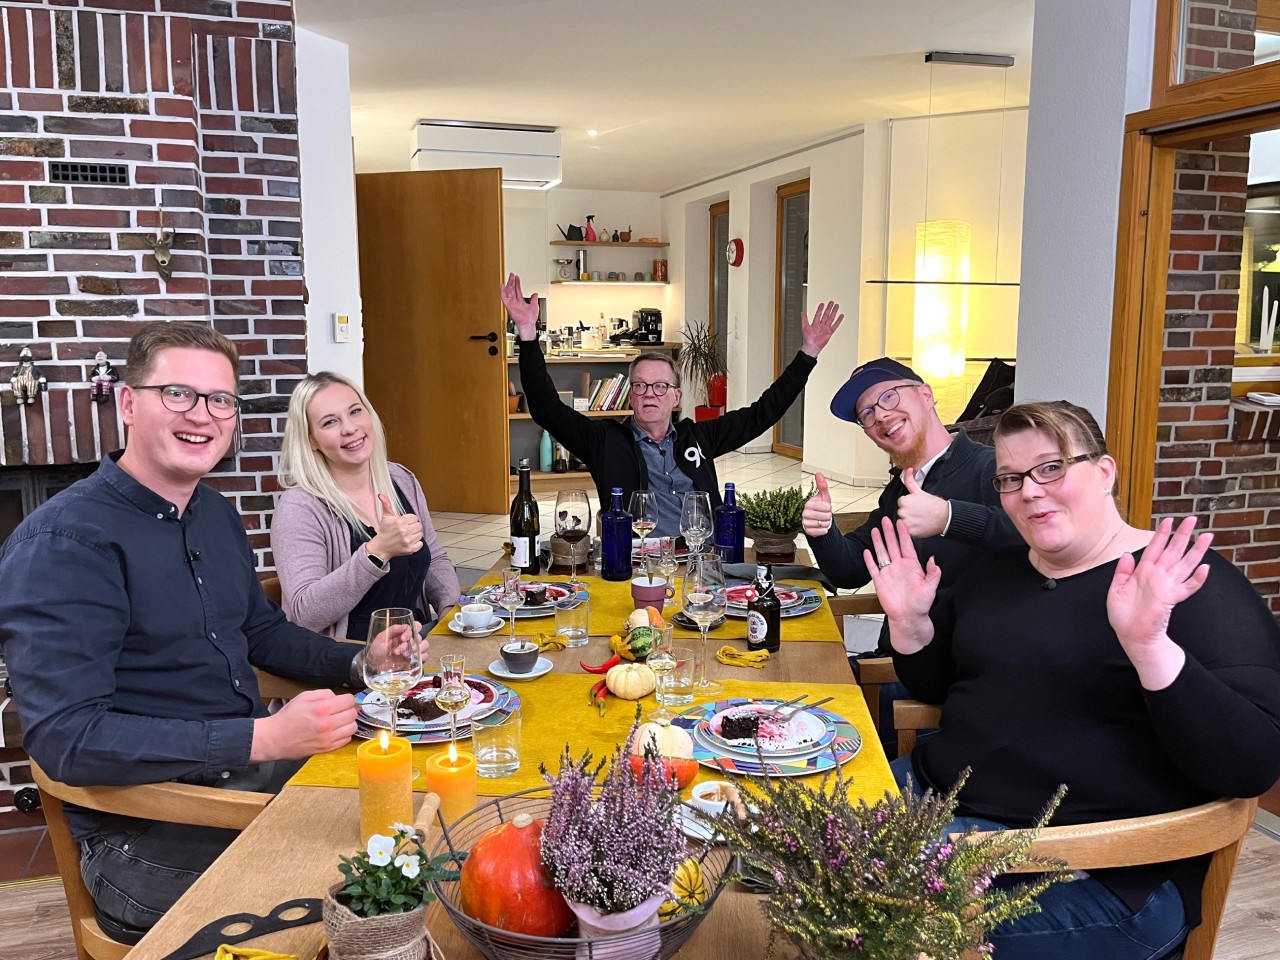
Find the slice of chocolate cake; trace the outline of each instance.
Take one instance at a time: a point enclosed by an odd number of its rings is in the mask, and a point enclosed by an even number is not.
[[[761,718],[760,714],[755,712],[745,712],[724,716],[721,721],[721,735],[726,739],[735,740],[740,739],[753,740],[758,737]]]

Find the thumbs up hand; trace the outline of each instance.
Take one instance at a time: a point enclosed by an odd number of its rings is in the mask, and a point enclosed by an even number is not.
[[[950,509],[946,500],[925,492],[921,489],[913,468],[903,468],[901,478],[907,490],[907,494],[899,498],[897,510],[899,519],[905,522],[908,531],[913,539],[921,539],[941,535],[946,527],[950,514]]]
[[[368,542],[367,551],[376,556],[385,559],[414,554],[423,546],[423,532],[420,520],[413,514],[397,515],[389,498],[384,494],[378,494],[377,517],[377,534]]]
[[[827,482],[823,474],[815,474],[816,492],[806,503],[802,512],[802,528],[806,534],[815,537],[825,535],[831,527],[833,516],[831,496]]]

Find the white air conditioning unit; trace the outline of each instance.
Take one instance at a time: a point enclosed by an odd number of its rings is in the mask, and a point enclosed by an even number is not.
[[[432,170],[501,168],[504,188],[542,190],[550,189],[561,182],[561,135],[552,127],[493,124],[459,121],[421,120],[416,124],[411,137],[411,170]]]

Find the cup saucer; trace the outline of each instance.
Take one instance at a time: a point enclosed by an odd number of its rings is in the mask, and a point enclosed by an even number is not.
[[[449,630],[462,636],[475,638],[486,637],[490,635],[503,627],[504,621],[500,618],[495,616],[486,627],[476,628],[464,627],[459,617],[455,615],[448,623]]]
[[[511,681],[521,681],[530,680],[546,674],[553,668],[553,662],[548,658],[539,656],[531,670],[525,673],[512,673],[500,657],[489,664],[488,671],[492,674],[504,680]]]

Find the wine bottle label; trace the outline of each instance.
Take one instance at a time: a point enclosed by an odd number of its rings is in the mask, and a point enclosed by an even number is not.
[[[513,566],[526,567],[530,565],[530,545],[533,538],[525,536],[513,536],[512,541],[513,552],[511,562]]]
[[[747,617],[747,639],[749,644],[756,645],[762,644],[766,641],[768,624],[765,616],[757,611],[749,611]]]

